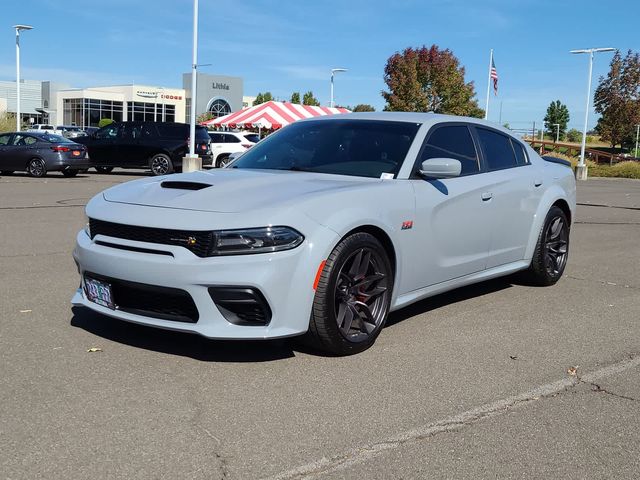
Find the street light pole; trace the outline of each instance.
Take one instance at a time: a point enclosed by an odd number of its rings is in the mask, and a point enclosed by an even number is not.
[[[573,50],[569,53],[576,54],[581,54],[585,53],[589,54],[588,86],[587,91],[584,125],[582,135],[581,150],[579,162],[576,169],[576,178],[579,180],[587,180],[587,167],[585,162],[586,137],[588,125],[588,118],[590,101],[592,76],[593,59],[594,53],[601,52],[614,51],[614,48],[592,48],[590,49]]]
[[[343,72],[347,72],[347,69],[343,68],[333,68],[335,69],[331,69],[331,76],[330,103],[330,107],[334,107],[334,74],[337,73]]]
[[[24,25],[18,24],[13,27],[16,33],[16,131],[20,132],[21,128],[21,107],[20,103],[21,98],[20,77],[20,31],[25,30],[30,30],[34,28],[28,25]]]
[[[556,123],[554,124],[553,124],[556,128],[556,139],[555,143],[558,143],[559,139],[559,130],[560,124]]]
[[[634,157],[638,158],[638,142],[640,134],[640,125],[636,125],[636,142],[635,146]]]
[[[197,55],[198,33],[198,9],[199,5],[198,0],[194,0],[193,21],[193,35],[192,58],[191,98],[190,123],[190,132],[189,155],[192,158],[197,158],[197,154],[195,150],[196,110],[196,106],[197,70]]]

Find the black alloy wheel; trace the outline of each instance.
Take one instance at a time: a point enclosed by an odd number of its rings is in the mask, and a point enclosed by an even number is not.
[[[174,169],[171,159],[167,155],[163,154],[156,154],[151,157],[150,163],[150,168],[153,175],[158,176],[173,173]]]
[[[27,166],[27,171],[30,176],[35,177],[44,177],[47,172],[45,164],[43,160],[36,158],[30,160]]]
[[[308,336],[314,346],[330,353],[340,355],[347,355],[361,352],[372,345],[385,324],[389,310],[393,283],[393,271],[386,250],[375,237],[367,233],[360,232],[345,238],[336,247],[327,260],[323,269],[317,286]]]
[[[546,217],[545,222],[540,232],[537,244],[534,253],[531,265],[524,275],[525,280],[537,285],[547,286],[555,284],[559,280],[563,273],[567,263],[569,248],[570,225],[566,215],[563,210],[556,206],[552,206]]]
[[[568,229],[566,225],[566,219],[561,216],[555,216],[546,228],[545,237],[545,267],[549,276],[559,277],[564,270],[566,264],[568,251]]]

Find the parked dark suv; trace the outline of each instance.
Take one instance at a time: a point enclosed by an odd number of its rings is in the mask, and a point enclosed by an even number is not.
[[[182,169],[182,159],[188,152],[188,145],[190,130],[189,124],[177,123],[131,122],[122,122],[108,125],[98,130],[91,135],[74,138],[74,141],[87,146],[91,166],[101,173],[109,173],[114,167],[131,168],[150,168],[154,175],[163,175]],[[210,140],[206,127],[196,126],[196,151],[203,160],[203,164],[210,164],[211,160],[209,144]]]

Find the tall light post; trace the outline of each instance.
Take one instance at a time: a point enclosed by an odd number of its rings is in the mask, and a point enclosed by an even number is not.
[[[556,138],[555,142],[556,144],[559,140],[559,130],[560,124],[556,123],[555,123],[552,125],[556,127]]]
[[[615,51],[615,48],[592,48],[588,49],[573,50],[569,53],[576,54],[581,54],[585,53],[589,55],[588,85],[587,92],[584,125],[582,135],[581,150],[579,162],[576,171],[576,178],[579,180],[587,180],[587,167],[585,162],[586,137],[588,125],[588,117],[591,92],[592,70],[594,53],[601,52]]]
[[[638,158],[638,142],[640,134],[640,125],[636,125],[636,140],[634,153],[634,157]]]
[[[197,154],[195,150],[196,110],[196,106],[197,68],[197,55],[198,33],[198,12],[199,4],[198,0],[194,0],[193,15],[193,35],[192,58],[191,96],[190,125],[189,157],[193,158],[197,158]]]
[[[334,107],[334,77],[335,73],[345,72],[349,71],[347,69],[343,68],[333,68],[335,69],[331,69],[331,86],[330,103],[330,107]]]
[[[16,33],[16,131],[20,132],[21,128],[21,124],[20,99],[21,95],[20,90],[20,32],[24,30],[30,30],[34,28],[32,26],[19,24],[13,27]]]

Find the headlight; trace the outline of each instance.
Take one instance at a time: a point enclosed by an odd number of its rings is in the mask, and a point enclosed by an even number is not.
[[[289,227],[276,226],[274,227],[268,227],[247,229],[215,231],[213,241],[212,256],[221,255],[247,254],[254,253],[264,253],[280,251],[292,249],[301,244],[304,240],[304,236],[297,231]]]

